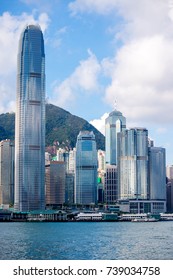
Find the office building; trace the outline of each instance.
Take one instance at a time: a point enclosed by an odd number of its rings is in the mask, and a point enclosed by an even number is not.
[[[164,148],[156,147],[150,147],[149,150],[149,184],[150,196],[149,194],[150,200],[166,200],[166,171],[165,154],[165,150]]]
[[[15,130],[15,210],[20,211],[43,210],[45,207],[45,157],[45,59],[43,35],[39,25],[27,25],[21,35],[19,43],[18,55],[17,78],[17,92]]]
[[[167,182],[166,189],[166,200],[167,208],[167,212],[172,213],[173,213],[173,179],[169,179]]]
[[[148,147],[154,147],[154,140],[150,138],[148,138]]]
[[[99,149],[97,153],[98,157],[98,172],[104,172],[105,170],[105,151],[100,150]]]
[[[97,180],[97,200],[98,204],[103,204],[104,202],[104,188],[105,182],[104,182],[105,180],[104,176],[99,176]]]
[[[128,199],[149,199],[148,178],[148,131],[144,128],[133,128],[128,130],[126,130],[118,134],[118,170],[119,192],[119,199],[125,200]]]
[[[45,165],[46,165],[50,164],[51,158],[51,154],[47,152],[45,152]]]
[[[0,205],[5,205],[10,206],[8,205],[13,205],[14,201],[14,144],[12,141],[8,140],[4,140],[0,142]]]
[[[105,200],[104,198],[105,203],[109,204],[116,203],[119,197],[118,184],[118,177],[117,166],[113,165],[108,165],[106,166],[105,181],[105,190],[104,194],[105,196]]]
[[[97,156],[96,143],[95,136],[93,132],[85,131],[81,131],[78,136],[77,138],[76,149],[76,157],[75,180],[75,203],[80,204],[87,204],[96,203],[97,191]]]
[[[69,172],[73,172],[74,173],[75,172],[76,158],[76,148],[73,148],[73,149],[69,151]]]
[[[65,170],[65,162],[61,161],[52,161],[51,160],[50,165],[46,166],[46,186],[45,190],[46,198],[46,206],[49,207],[55,207],[62,206],[65,202]]]
[[[112,165],[116,165],[117,163],[117,134],[120,132],[124,131],[126,128],[126,119],[122,114],[122,113],[116,110],[115,110],[109,114],[108,118],[106,118],[105,125],[105,137],[106,155],[106,164]]]
[[[68,172],[69,168],[69,151],[65,150],[66,149],[59,148],[57,151],[57,161],[64,161],[66,166],[66,172]]]
[[[166,175],[167,179],[166,194],[167,210],[167,212],[172,213],[173,213],[173,165],[170,165],[166,167]]]
[[[73,204],[74,202],[74,172],[68,172],[67,174],[66,172],[65,187],[65,203],[69,206]]]
[[[173,181],[173,165],[169,165],[167,166],[166,167],[166,176],[170,181],[172,179]]]
[[[120,211],[125,212],[134,213],[132,214],[142,213],[146,213],[156,214],[165,213],[166,211],[166,201],[164,200],[138,200],[134,199],[136,200],[122,201],[120,201]]]

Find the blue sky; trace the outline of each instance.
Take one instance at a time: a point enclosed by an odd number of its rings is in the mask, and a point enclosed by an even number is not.
[[[39,23],[44,33],[46,60],[46,95],[49,102],[63,108],[75,115],[85,118],[103,132],[105,116],[114,109],[116,99],[117,107],[127,119],[127,127],[146,127],[149,131],[149,135],[155,142],[155,146],[166,147],[168,164],[173,164],[173,51],[173,0],[167,0],[68,0],[0,0],[0,91],[1,95],[0,104],[0,113],[15,111],[16,85],[16,61],[19,36],[25,25],[29,23]]]

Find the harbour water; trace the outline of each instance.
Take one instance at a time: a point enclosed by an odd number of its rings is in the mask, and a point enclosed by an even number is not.
[[[0,223],[0,259],[3,260],[86,260],[167,260],[173,260],[173,221],[167,222],[156,222],[144,223],[118,222],[79,222],[75,223],[71,222],[59,223],[44,223],[40,222],[22,223]]]

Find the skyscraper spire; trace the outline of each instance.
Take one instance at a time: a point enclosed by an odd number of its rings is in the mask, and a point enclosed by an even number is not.
[[[117,109],[117,100],[115,98],[114,105],[116,111]]]
[[[16,115],[15,126],[15,209],[19,211],[43,210],[45,206],[44,189],[44,184],[45,162],[44,156],[45,152],[45,62],[44,43],[42,31],[38,25],[27,25],[21,35],[19,43],[17,77]]]

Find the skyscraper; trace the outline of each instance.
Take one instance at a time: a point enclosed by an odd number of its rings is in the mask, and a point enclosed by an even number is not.
[[[105,191],[104,195],[105,197],[105,203],[109,204],[114,203],[118,200],[118,177],[117,166],[113,165],[107,165],[105,175]]]
[[[75,203],[80,204],[87,204],[96,203],[97,185],[97,154],[95,136],[93,132],[85,131],[81,131],[78,136],[77,138],[76,151],[76,157],[75,180]]]
[[[65,201],[65,176],[66,166],[64,161],[50,161],[50,165],[46,166],[46,191],[46,205],[49,206],[55,206],[62,205]]]
[[[148,131],[144,128],[134,128],[132,129],[126,130],[118,134],[118,170],[119,192],[120,192],[119,197],[121,199],[149,199],[148,178]]]
[[[150,147],[149,150],[149,173],[150,199],[161,200],[166,200],[166,176],[165,149],[160,147]]]
[[[66,168],[66,172],[70,171],[69,170],[69,151],[65,150],[66,149],[59,148],[57,151],[57,161],[61,161],[65,162]]]
[[[44,176],[45,170],[45,62],[44,43],[42,31],[38,25],[28,25],[24,30],[21,35],[19,43],[17,75],[17,102],[15,126],[15,209],[19,211],[43,210],[45,206],[44,188],[45,182]]]
[[[112,165],[116,165],[117,163],[117,133],[118,133],[125,130],[126,126],[126,119],[122,114],[122,113],[116,110],[115,110],[109,114],[108,118],[106,118],[105,125],[105,138],[106,144],[105,142],[106,148],[106,164]]]
[[[173,212],[173,165],[168,165],[166,168],[167,183],[166,192],[167,210],[167,212]]]
[[[99,174],[100,172],[104,172],[105,170],[105,151],[100,150],[99,149],[97,153],[98,159],[98,170]]]
[[[76,156],[76,148],[73,148],[73,150],[70,150],[69,153],[69,171],[74,173],[75,172],[75,168]]]
[[[4,204],[9,205],[14,203],[14,143],[9,140],[4,140],[0,142],[0,204]]]

